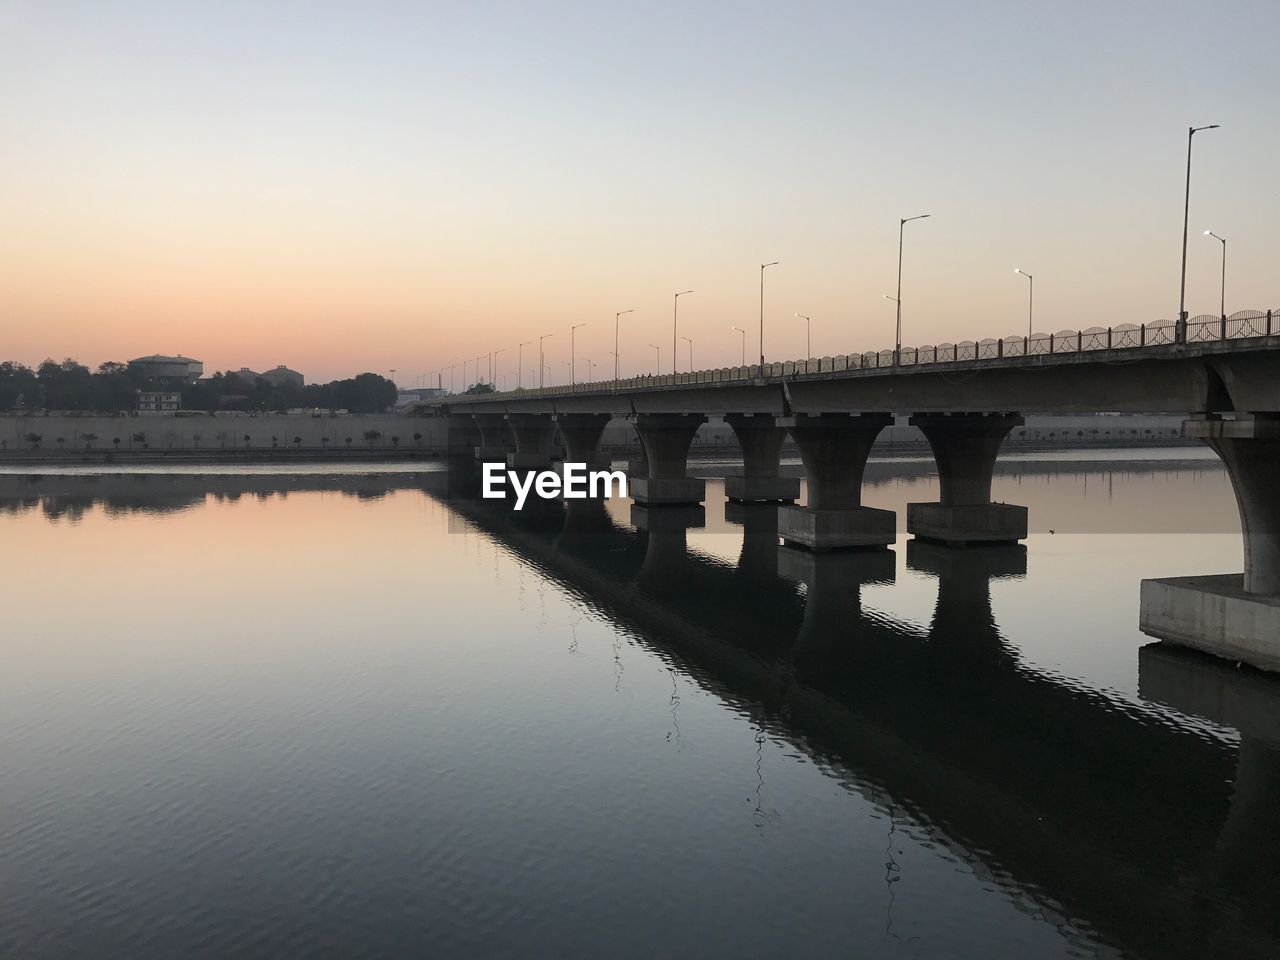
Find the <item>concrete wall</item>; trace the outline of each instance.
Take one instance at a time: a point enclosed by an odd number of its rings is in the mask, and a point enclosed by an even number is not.
[[[142,444],[130,441],[131,434],[146,433],[148,449],[244,449],[247,434],[250,448],[271,448],[273,440],[280,447],[293,446],[295,437],[301,438],[301,447],[326,447],[346,447],[345,438],[352,437],[351,448],[391,446],[391,436],[399,436],[401,447],[421,445],[424,449],[444,443],[444,421],[440,419],[383,415],[328,417],[220,414],[192,416],[0,416],[1,453],[30,449],[22,437],[30,432],[42,435],[41,450],[59,450],[58,437],[65,438],[61,448],[67,450],[85,448],[84,433],[97,434],[93,449],[114,450],[113,438],[120,438],[119,450],[140,449]],[[372,444],[364,439],[365,431],[378,430],[383,438]],[[421,433],[422,441],[414,442],[413,434]]]

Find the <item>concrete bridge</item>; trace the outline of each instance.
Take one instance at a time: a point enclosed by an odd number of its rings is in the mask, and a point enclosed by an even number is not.
[[[879,432],[901,414],[924,433],[935,456],[940,484],[939,501],[908,505],[907,531],[918,538],[955,546],[1017,542],[1027,536],[1027,510],[1020,505],[991,502],[991,477],[1003,440],[1027,413],[1169,413],[1187,416],[1184,433],[1202,439],[1221,456],[1237,494],[1244,544],[1243,573],[1143,581],[1140,625],[1152,635],[1270,670],[1280,670],[1280,335],[1280,318],[1272,311],[1245,311],[1228,317],[1199,317],[1182,324],[1169,321],[890,351],[481,395],[456,395],[422,403],[416,413],[448,418],[449,447],[455,453],[529,469],[549,467],[555,458],[596,464],[601,433],[612,418],[627,418],[638,433],[645,457],[631,464],[630,496],[649,508],[698,504],[705,498],[705,483],[687,473],[688,452],[696,429],[712,415],[723,417],[739,440],[744,469],[726,483],[726,495],[735,502],[784,502],[777,535],[787,544],[818,552],[850,548],[884,548],[896,540],[896,516],[861,504],[861,488],[867,457]],[[799,449],[807,483],[807,503],[798,507],[799,480],[779,475],[780,448],[788,431]]]
[[[863,607],[864,587],[894,581],[892,551],[815,553],[777,545],[779,507],[727,504],[726,516],[745,530],[736,566],[702,556],[687,547],[687,529],[701,525],[697,508],[632,508],[633,531],[616,524],[599,501],[540,502],[534,512],[515,513],[500,502],[468,498],[464,481],[434,491],[461,517],[613,620],[689,680],[746,712],[757,725],[821,765],[831,765],[886,816],[908,809],[932,841],[981,876],[1054,916],[1067,916],[1134,956],[1273,956],[1280,947],[1280,925],[1270,895],[1280,837],[1271,809],[1280,762],[1280,691],[1274,682],[1155,644],[1139,652],[1141,697],[1240,730],[1241,740],[1171,720],[1160,708],[1145,709],[1024,664],[1005,640],[992,610],[990,582],[1026,575],[1024,546],[986,546],[960,551],[918,540],[907,543],[906,567],[937,581],[934,615],[926,625],[899,622]],[[1231,890],[1232,897],[1205,896],[1205,890]]]

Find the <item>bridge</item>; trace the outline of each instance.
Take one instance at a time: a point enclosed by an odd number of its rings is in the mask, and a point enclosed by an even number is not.
[[[1232,480],[1241,517],[1244,562],[1242,573],[1142,581],[1141,628],[1158,637],[1265,669],[1280,670],[1280,486],[1280,311],[1247,311],[1230,315],[1042,334],[487,394],[447,396],[418,404],[415,413],[447,418],[450,452],[521,469],[545,469],[556,459],[598,464],[600,436],[611,418],[625,418],[635,426],[645,457],[630,464],[630,494],[645,509],[701,504],[706,483],[687,474],[692,437],[710,415],[725,418],[742,450],[743,473],[726,481],[726,495],[735,502],[782,502],[777,535],[786,544],[814,551],[885,548],[896,540],[896,516],[861,504],[861,485],[868,455],[879,432],[901,414],[922,431],[932,449],[939,475],[939,501],[908,504],[907,531],[919,539],[955,546],[1019,542],[1027,536],[1027,509],[991,500],[991,477],[1003,440],[1030,413],[1120,412],[1185,414],[1184,434],[1201,439],[1218,453]],[[800,481],[779,475],[780,453],[788,432],[799,449],[806,480],[806,502],[799,506]]]

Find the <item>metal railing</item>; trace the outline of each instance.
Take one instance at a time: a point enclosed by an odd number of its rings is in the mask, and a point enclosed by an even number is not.
[[[1136,350],[1179,343],[1177,321],[1161,320],[1145,324],[1131,324],[1016,336],[903,348],[896,358],[893,349],[798,360],[707,369],[685,373],[653,375],[481,394],[476,399],[516,397],[551,397],[587,393],[621,392],[667,386],[711,384],[913,366],[1122,350]],[[1266,311],[1245,310],[1226,316],[1199,315],[1186,321],[1181,342],[1189,344],[1280,336],[1280,308]]]

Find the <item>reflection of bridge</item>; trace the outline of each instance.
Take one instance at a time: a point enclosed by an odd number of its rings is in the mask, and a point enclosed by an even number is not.
[[[939,478],[939,501],[908,504],[907,529],[918,537],[954,544],[1016,542],[1027,535],[1027,509],[991,500],[991,478],[1002,441],[1027,413],[1124,412],[1191,414],[1184,432],[1203,439],[1220,455],[1236,490],[1244,538],[1243,575],[1145,582],[1141,624],[1152,634],[1270,669],[1280,669],[1280,500],[1273,477],[1280,462],[1280,323],[1273,314],[1254,311],[1226,318],[1104,329],[915,350],[713,370],[500,394],[448,397],[420,404],[419,411],[447,418],[452,449],[522,469],[549,466],[559,434],[567,461],[595,462],[603,429],[613,417],[627,417],[638,432],[646,458],[634,465],[631,493],[636,502],[652,506],[698,503],[705,499],[705,484],[686,472],[692,436],[711,414],[723,416],[739,440],[744,470],[725,484],[732,500],[793,502],[799,497],[799,480],[779,474],[779,455],[788,431],[799,449],[807,482],[807,504],[782,509],[778,535],[787,542],[813,550],[888,546],[896,537],[896,517],[861,504],[862,479],[871,445],[895,414],[908,413],[933,450]]]
[[[1157,646],[1141,652],[1142,695],[1238,724],[1249,741],[1237,750],[1229,738],[1179,724],[1167,711],[1124,703],[1022,665],[1000,635],[990,603],[990,579],[1024,575],[1026,554],[1020,546],[982,547],[960,553],[925,542],[908,543],[907,565],[938,578],[938,600],[928,630],[862,611],[860,585],[893,579],[895,563],[888,552],[821,554],[777,548],[777,507],[752,505],[731,508],[730,518],[744,525],[743,550],[735,567],[701,557],[686,548],[686,528],[699,523],[699,511],[633,508],[636,532],[617,527],[599,502],[542,503],[517,515],[500,503],[465,499],[455,477],[449,491],[449,508],[600,610],[703,687],[748,711],[756,721],[824,764],[833,764],[874,801],[910,810],[937,841],[987,877],[1133,955],[1271,957],[1280,949],[1280,918],[1275,914],[1273,877],[1280,838],[1272,814],[1280,763],[1280,689]],[[1220,717],[1224,689],[1248,705]]]

